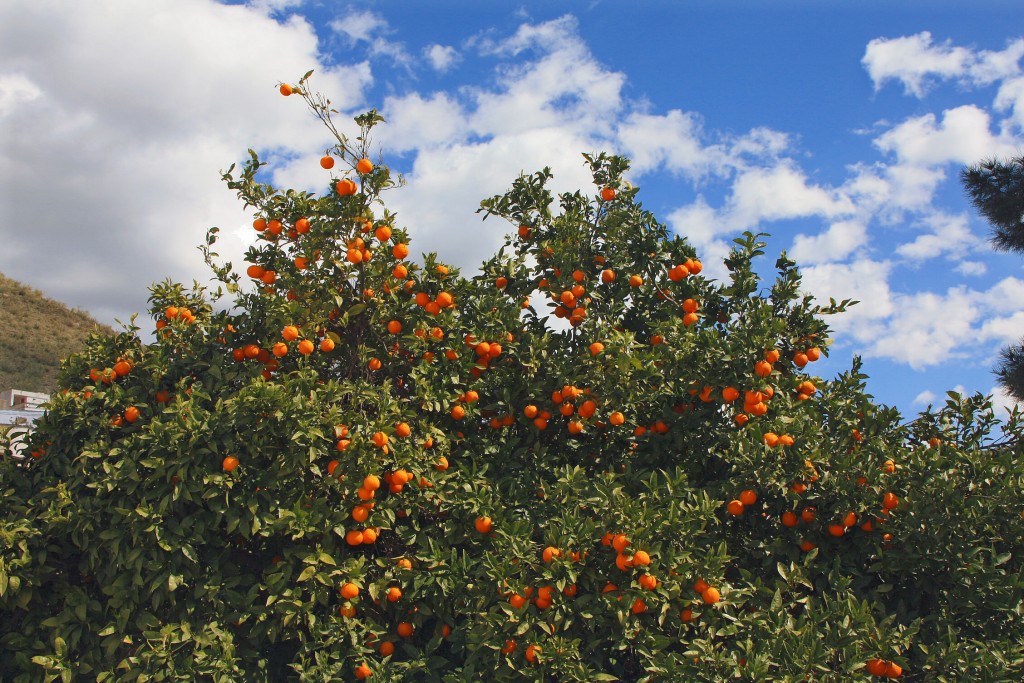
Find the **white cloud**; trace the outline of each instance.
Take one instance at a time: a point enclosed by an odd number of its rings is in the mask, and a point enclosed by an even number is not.
[[[1015,406],[1024,412],[1024,404],[1015,400],[1006,390],[999,386],[993,386],[988,392],[992,397],[992,401],[996,416],[1000,418],[1006,418],[1008,414]]]
[[[424,55],[431,65],[433,69],[440,72],[444,72],[448,70],[461,59],[461,56],[454,47],[437,44],[432,44],[424,49]]]
[[[924,96],[931,85],[937,81],[952,79],[975,85],[984,85],[1020,73],[1019,61],[1024,54],[1024,40],[1014,40],[1003,52],[979,51],[953,45],[951,41],[933,45],[931,33],[924,31],[918,34],[891,39],[879,38],[869,42],[862,61],[877,91],[889,80],[901,81],[906,93],[920,98]]]
[[[913,405],[917,405],[926,406],[930,404],[934,405],[937,396],[932,391],[924,390],[917,395],[913,400]]]
[[[803,269],[805,288],[819,300],[853,298],[863,302],[830,321],[839,343],[848,344],[852,341],[865,357],[883,358],[908,365],[917,370],[945,364],[954,359],[981,359],[992,357],[1002,345],[1019,340],[1024,326],[1024,279],[1006,278],[987,290],[976,290],[961,286],[950,287],[944,293],[931,291],[893,292],[888,284],[893,263],[859,260],[850,264],[824,264]]]
[[[36,84],[22,74],[11,73],[9,74],[0,74],[0,117],[12,112],[17,106],[36,100],[43,93]]]
[[[969,230],[967,216],[963,214],[953,215],[937,212],[923,218],[921,223],[932,230],[920,235],[911,242],[901,244],[896,250],[897,255],[918,261],[934,258],[943,254],[957,255],[977,247],[981,241]]]
[[[1000,111],[1010,111],[1011,120],[1019,129],[1024,127],[1024,76],[1003,81],[998,91],[994,104],[995,108]]]
[[[802,171],[791,162],[786,160],[771,168],[751,168],[741,172],[734,183],[727,211],[729,225],[742,230],[754,226],[763,221],[767,221],[814,216],[829,218],[853,214],[855,207],[849,198],[834,190],[811,184]]]
[[[400,97],[386,98],[381,110],[387,121],[387,125],[381,128],[380,139],[388,150],[398,153],[419,149],[429,149],[441,145],[455,144],[465,139],[466,115],[459,103],[446,93],[439,92],[426,99],[416,92]]]
[[[390,25],[384,18],[370,11],[352,11],[346,13],[343,17],[330,21],[329,26],[336,32],[345,36],[353,43],[374,41],[379,35],[388,31]]]
[[[850,299],[860,301],[842,314],[828,319],[839,343],[848,343],[851,338],[858,342],[868,341],[885,330],[886,322],[896,310],[893,293],[890,288],[889,280],[893,267],[891,262],[863,258],[850,263],[833,263],[814,265],[801,269],[804,289],[825,305],[831,297],[837,300]]]
[[[1017,141],[1007,134],[993,135],[990,130],[990,117],[987,111],[974,105],[963,105],[943,112],[941,123],[937,124],[935,115],[931,113],[909,119],[882,134],[875,140],[875,144],[882,152],[895,154],[900,163],[929,166],[948,163],[969,164],[985,157],[1011,155],[1017,147]]]
[[[618,127],[618,138],[626,154],[631,158],[633,170],[640,174],[662,168],[694,178],[698,178],[720,167],[721,151],[704,148],[700,140],[701,124],[695,115],[672,109],[665,115],[653,115],[634,112]]]
[[[803,264],[817,264],[843,260],[856,250],[865,247],[868,241],[866,227],[861,221],[849,220],[834,223],[824,232],[814,235],[798,234],[794,239],[790,255],[797,262]]]
[[[987,266],[984,262],[978,261],[969,261],[965,260],[959,262],[955,269],[956,272],[969,276],[979,276],[984,275],[987,271]]]
[[[341,110],[358,106],[370,77],[366,65],[323,66],[318,59],[316,34],[306,20],[294,15],[281,23],[261,10],[201,0],[99,0],[89,3],[40,1],[0,4],[0,63],[18,64],[19,75],[34,86],[34,97],[17,99],[5,116],[4,154],[0,155],[1,210],[8,226],[42,226],[33,230],[20,230],[13,245],[0,250],[0,270],[72,305],[86,308],[107,322],[147,308],[145,285],[167,276],[188,282],[209,273],[195,248],[211,225],[226,228],[220,252],[237,263],[245,246],[230,233],[233,227],[250,222],[234,195],[220,180],[220,172],[244,155],[246,147],[291,149],[314,165],[327,137],[297,97],[284,98],[275,92],[278,80],[291,81],[315,67],[320,88],[337,95],[335,105]],[[274,45],[274,50],[253,50],[252,45]]]

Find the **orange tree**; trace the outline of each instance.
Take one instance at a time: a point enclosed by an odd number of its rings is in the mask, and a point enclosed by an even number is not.
[[[115,337],[97,337],[63,365],[61,385],[31,440],[27,462],[3,461],[0,546],[0,678],[13,681],[60,680],[695,681],[1019,680],[1024,673],[1022,472],[1019,416],[999,424],[985,399],[951,396],[946,406],[909,424],[868,396],[859,366],[828,382],[810,374],[830,343],[823,315],[842,312],[849,301],[820,307],[801,293],[798,268],[783,255],[769,286],[754,271],[765,244],[750,233],[735,241],[725,283],[707,279],[695,250],[640,205],[619,156],[587,156],[595,187],[555,197],[547,188],[548,170],[518,178],[508,193],[482,202],[483,215],[511,221],[504,247],[469,279],[429,254],[411,261],[408,233],[380,199],[395,183],[386,167],[368,159],[375,111],[356,118],[360,133],[351,140],[335,129],[328,100],[308,91],[305,79],[281,91],[304,99],[337,138],[321,162],[329,192],[281,191],[259,181],[257,155],[223,178],[253,212],[258,239],[242,272],[216,262],[214,228],[203,248],[219,282],[217,291],[165,282],[152,287],[153,343],[144,343],[134,322]]]

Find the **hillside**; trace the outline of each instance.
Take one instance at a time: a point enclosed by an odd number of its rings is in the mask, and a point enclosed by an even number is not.
[[[72,309],[61,303],[47,298],[40,292],[0,274],[0,340],[0,390],[15,388],[28,391],[50,393],[54,390],[61,359],[82,347],[85,339],[91,331],[98,327],[105,332],[112,333],[111,329],[100,325],[84,311]]]

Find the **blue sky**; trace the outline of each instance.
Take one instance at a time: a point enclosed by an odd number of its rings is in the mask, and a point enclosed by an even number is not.
[[[16,0],[0,7],[0,238],[0,270],[109,323],[145,309],[146,285],[166,277],[187,281],[207,277],[195,247],[212,224],[225,230],[221,253],[237,262],[251,236],[250,220],[219,181],[219,172],[253,146],[268,158],[275,183],[320,190],[325,179],[315,161],[330,141],[294,99],[276,96],[276,84],[315,68],[314,84],[347,113],[377,107],[390,120],[377,137],[386,161],[406,174],[409,185],[389,198],[412,233],[415,247],[471,270],[501,241],[497,229],[473,213],[480,199],[505,189],[518,172],[552,166],[558,187],[575,189],[587,181],[579,153],[602,150],[629,154],[643,203],[698,247],[711,274],[722,273],[720,260],[732,238],[745,228],[772,233],[770,253],[786,250],[803,266],[808,290],[817,297],[856,298],[863,302],[834,323],[833,358],[815,369],[824,376],[845,369],[854,353],[864,355],[873,395],[911,414],[952,388],[992,393],[991,367],[1001,346],[1024,335],[1024,259],[990,251],[987,226],[968,206],[956,176],[965,163],[1024,152],[1024,12],[1017,2],[795,2],[518,3],[259,1],[224,4],[208,0],[101,0],[79,4],[48,0]]]

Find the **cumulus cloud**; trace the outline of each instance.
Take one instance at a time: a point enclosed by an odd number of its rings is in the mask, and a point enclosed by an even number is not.
[[[1019,61],[1024,54],[1024,40],[1015,40],[1003,51],[978,51],[954,45],[949,40],[935,45],[930,32],[925,31],[911,36],[875,39],[869,42],[862,62],[878,91],[889,80],[901,82],[906,93],[921,98],[935,82],[952,79],[976,85],[984,85],[1020,73]]]
[[[461,55],[454,47],[437,44],[432,44],[424,49],[424,55],[432,67],[435,71],[443,72],[447,71],[461,59]]]
[[[732,186],[732,194],[726,211],[730,225],[737,229],[756,225],[761,222],[813,216],[829,218],[852,214],[856,208],[850,199],[837,190],[811,183],[801,169],[787,159],[772,168],[753,167],[740,172]]]
[[[867,242],[867,227],[861,222],[856,220],[836,221],[824,232],[814,235],[798,234],[794,239],[793,246],[789,255],[800,264],[817,264],[844,260],[858,249],[864,248]]]
[[[626,154],[631,157],[633,170],[640,174],[663,168],[695,179],[722,168],[723,155],[720,149],[704,147],[701,141],[701,122],[695,114],[672,110],[664,115],[654,115],[635,112],[629,115],[618,128],[618,137]]]
[[[949,163],[970,164],[983,157],[1012,155],[1017,147],[1017,141],[1007,133],[995,135],[990,131],[991,119],[989,113],[975,105],[963,105],[943,112],[941,122],[931,113],[909,119],[885,132],[875,140],[875,144],[882,152],[894,154],[900,163],[925,166]]]
[[[916,237],[913,241],[899,245],[896,250],[897,255],[917,261],[931,259],[944,254],[957,256],[978,246],[981,242],[969,229],[967,216],[963,214],[951,215],[940,212],[936,212],[923,218],[921,222],[929,231]]]
[[[924,390],[917,395],[912,401],[913,405],[925,406],[934,404],[937,397],[932,391]]]
[[[245,246],[229,233],[249,221],[232,193],[224,188],[219,174],[251,147],[271,149],[280,145],[314,161],[325,144],[325,135],[296,99],[276,95],[276,84],[317,68],[320,86],[339,95],[335,104],[344,110],[358,105],[370,75],[364,64],[324,67],[318,59],[314,29],[298,15],[278,22],[262,9],[197,0],[155,0],[145,3],[117,0],[70,4],[52,0],[0,4],[0,64],[17,65],[17,72],[0,72],[21,96],[4,97],[6,138],[0,160],[0,200],[7,230],[22,227],[0,252],[0,270],[109,322],[146,308],[145,284],[167,276],[188,282],[207,273],[196,248],[208,227],[219,226],[227,232],[220,253],[237,261]],[[253,45],[274,45],[274,50],[252,50]]]

